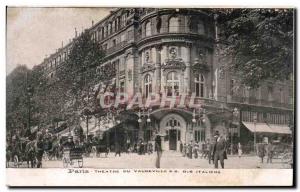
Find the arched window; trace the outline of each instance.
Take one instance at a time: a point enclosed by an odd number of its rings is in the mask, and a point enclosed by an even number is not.
[[[179,30],[179,18],[177,17],[171,17],[169,20],[169,32],[178,32]]]
[[[181,125],[179,121],[174,118],[171,118],[171,119],[167,121],[166,126],[167,127],[173,127],[171,128],[177,127],[181,127]]]
[[[145,93],[146,99],[152,92],[152,79],[150,75],[149,74],[145,76],[144,83],[145,89]]]
[[[145,36],[150,36],[151,34],[151,23],[152,22],[148,21],[145,26]]]
[[[199,21],[197,24],[197,26],[198,34],[203,35],[204,35],[204,26],[203,21]]]
[[[195,79],[195,88],[196,96],[199,97],[205,97],[205,79],[203,75],[204,74],[199,74]]]
[[[173,71],[174,72],[169,72],[167,75],[167,87],[166,85],[167,96],[179,96],[179,87],[180,83],[178,73]]]

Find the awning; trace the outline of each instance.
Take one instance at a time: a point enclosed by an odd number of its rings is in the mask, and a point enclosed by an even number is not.
[[[287,125],[281,125],[273,124],[269,124],[269,125],[274,132],[280,134],[292,134],[291,130],[290,129]]]
[[[242,122],[245,126],[247,128],[252,132],[263,133],[274,133],[274,131],[265,123],[258,123],[254,124],[253,122]]]

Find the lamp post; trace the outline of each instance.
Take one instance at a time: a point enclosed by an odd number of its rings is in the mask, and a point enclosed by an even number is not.
[[[253,117],[254,127],[254,152],[256,152],[256,127],[257,119],[257,115],[256,113]]]
[[[231,141],[231,154],[233,154],[233,138],[234,134],[233,129],[232,127],[230,131]],[[237,118],[239,114],[239,112],[237,108],[235,107],[233,111],[233,120],[234,122],[234,117]]]
[[[199,117],[198,117],[201,122],[204,123],[205,123],[205,119],[203,115],[206,113],[204,108],[199,108]],[[197,121],[196,116],[196,111],[194,108],[193,112],[192,125],[191,136],[193,132],[194,123],[195,125]],[[199,138],[201,142],[202,136],[202,131],[201,129],[200,131],[200,138]],[[202,125],[201,128],[202,129]]]
[[[152,109],[150,107],[146,113],[145,109],[139,110],[138,115],[138,122],[141,130],[142,129],[141,125],[142,126],[143,119],[146,118],[146,123],[150,123],[149,124],[151,123],[150,113]],[[145,136],[144,132],[143,135]]]

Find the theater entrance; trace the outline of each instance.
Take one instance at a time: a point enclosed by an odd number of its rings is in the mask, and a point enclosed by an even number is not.
[[[172,150],[177,150],[177,137],[178,139],[177,134],[177,130],[173,129],[174,130],[170,130],[169,133],[170,140],[169,141],[169,149]]]

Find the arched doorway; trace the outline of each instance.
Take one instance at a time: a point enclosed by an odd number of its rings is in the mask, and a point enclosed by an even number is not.
[[[186,131],[186,122],[184,119],[184,118],[177,114],[173,113],[171,113],[162,118],[162,120],[160,122],[160,129],[162,133],[164,136],[163,146],[164,150],[179,150],[179,145],[180,141],[185,142],[186,138],[185,139]]]

